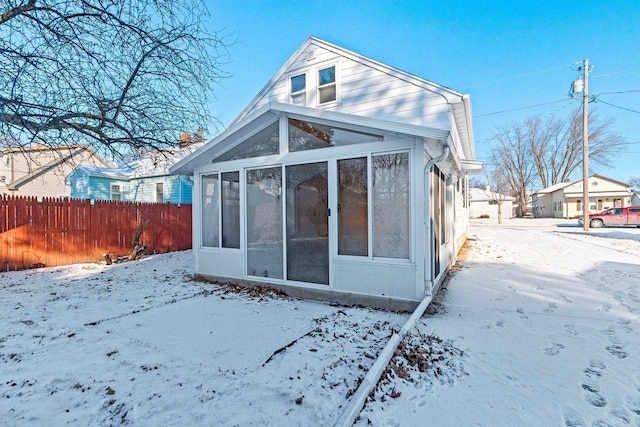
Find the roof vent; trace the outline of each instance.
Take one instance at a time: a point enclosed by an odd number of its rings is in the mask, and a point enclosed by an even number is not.
[[[316,50],[314,49],[307,51],[307,60],[310,61],[316,59]]]

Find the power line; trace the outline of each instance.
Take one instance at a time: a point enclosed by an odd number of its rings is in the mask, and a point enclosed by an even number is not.
[[[617,94],[621,94],[636,93],[640,92],[640,90],[629,90],[627,91],[608,92],[598,93],[594,95],[597,96],[602,95]]]
[[[638,111],[630,109],[616,105],[610,103],[597,99],[596,98],[596,102],[599,102],[613,107],[621,109],[627,111],[635,113],[640,114],[640,111]]]
[[[532,105],[520,107],[509,109],[498,111],[490,113],[479,115],[474,116],[473,118],[478,118],[499,114],[514,111],[522,110],[547,105],[563,102],[572,101],[571,99],[566,99],[565,97],[565,99],[553,101]]]

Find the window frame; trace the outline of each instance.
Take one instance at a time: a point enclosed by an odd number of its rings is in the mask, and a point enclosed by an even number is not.
[[[164,187],[163,182],[156,182],[155,187],[155,202],[158,203],[164,203]]]
[[[122,186],[121,184],[111,183],[110,186],[110,200],[113,201],[123,201]],[[114,199],[114,194],[118,195],[118,199]],[[114,191],[114,188],[117,188],[117,191]]]
[[[318,64],[315,70],[315,89],[316,107],[322,107],[341,104],[341,90],[340,79],[341,81],[339,62],[327,62],[329,63]],[[321,85],[320,82],[320,73],[331,68],[334,68],[334,80],[333,82]],[[321,102],[321,98],[320,95],[321,89],[326,89],[334,86],[335,94],[335,98],[332,100]]]
[[[298,105],[307,106],[308,100],[308,90],[307,92],[309,80],[307,77],[307,72],[305,72],[293,74],[288,75],[288,85],[289,101],[291,104]],[[294,92],[293,87],[293,79],[297,77],[301,77],[302,75],[304,78],[304,89]],[[296,103],[294,100],[295,96],[304,95],[304,102],[300,103]]]
[[[203,172],[199,174],[199,207],[198,211],[199,219],[199,237],[200,249],[235,251],[243,250],[242,226],[243,216],[242,212],[243,206],[242,196],[243,192],[242,187],[244,184],[242,178],[242,168],[232,168],[230,169],[216,170]],[[223,175],[232,173],[236,173],[238,177],[239,192],[238,193],[239,197],[238,201],[239,205],[237,223],[239,227],[239,247],[224,246],[223,199]],[[216,175],[216,188],[214,192],[217,196],[215,201],[217,204],[217,227],[218,231],[217,238],[217,245],[205,246],[203,235],[203,213],[204,189],[203,182],[206,177],[211,177]]]
[[[409,264],[413,262],[414,253],[413,240],[414,226],[413,221],[414,215],[412,207],[413,199],[413,188],[414,184],[411,169],[411,163],[413,160],[413,156],[411,148],[397,148],[399,149],[384,151],[370,151],[366,154],[362,153],[354,153],[348,156],[340,156],[336,158],[336,170],[339,161],[366,157],[367,161],[367,251],[367,255],[354,255],[340,254],[337,247],[339,236],[336,234],[336,246],[334,255],[337,259],[352,260],[366,260],[374,263],[378,262],[404,264]],[[374,172],[373,157],[395,154],[406,154],[408,167],[407,178],[407,190],[408,198],[407,202],[408,216],[408,234],[407,238],[408,250],[408,256],[405,258],[401,258],[381,256],[374,256],[375,243],[374,226]],[[339,183],[336,178],[336,203],[339,190],[337,187]],[[336,227],[336,233],[340,231]]]

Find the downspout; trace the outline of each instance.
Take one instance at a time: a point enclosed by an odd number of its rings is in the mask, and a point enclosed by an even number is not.
[[[444,147],[441,155],[428,161],[424,167],[424,175],[423,179],[424,193],[423,195],[424,199],[424,215],[425,233],[428,229],[430,232],[432,227],[428,226],[430,219],[430,206],[431,208],[429,189],[430,191],[428,176],[433,166],[448,157],[450,150],[448,143]],[[431,232],[429,235],[425,237],[424,263],[423,267],[424,281],[424,289],[425,295],[428,295],[433,287],[433,284],[430,278],[430,269],[427,263],[430,263],[431,258],[427,256],[431,243]]]

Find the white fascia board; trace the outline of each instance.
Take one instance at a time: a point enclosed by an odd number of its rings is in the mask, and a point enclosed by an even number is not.
[[[357,130],[357,128],[371,132],[380,131],[424,138],[433,138],[441,140],[447,140],[451,132],[444,130],[435,128],[390,121],[367,117],[301,106],[292,104],[276,103],[271,103],[271,109],[288,115],[294,115],[304,119],[313,119]]]
[[[219,155],[226,148],[228,149],[232,147],[225,147],[219,144],[234,135],[245,130],[253,121],[257,125],[275,120],[276,117],[270,112],[270,104],[267,104],[234,125],[228,128],[195,151],[182,159],[169,168],[170,174],[179,174],[192,175],[194,168],[206,162],[209,158]]]
[[[263,98],[273,85],[286,73],[294,70],[290,69],[300,55],[305,52],[310,45],[314,45],[335,52],[340,56],[344,57],[368,66],[384,73],[442,96],[448,104],[453,105],[464,99],[464,95],[445,86],[438,84],[391,66],[328,42],[313,36],[309,36],[259,92],[238,115],[230,125],[234,125]]]
[[[462,171],[468,175],[477,175],[481,174],[483,167],[483,162],[479,161],[465,160],[461,160],[461,163]]]

